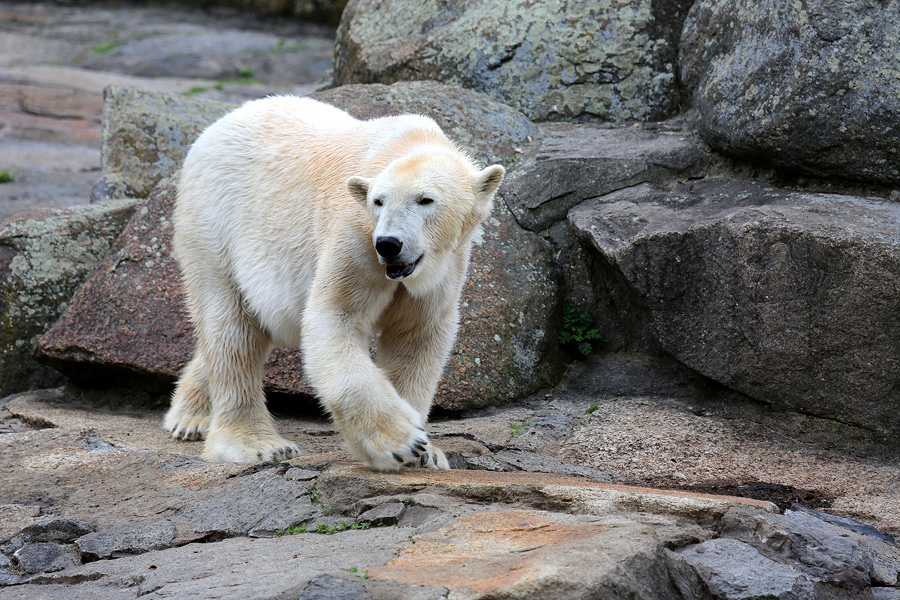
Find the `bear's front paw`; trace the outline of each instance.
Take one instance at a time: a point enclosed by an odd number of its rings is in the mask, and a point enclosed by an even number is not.
[[[380,471],[397,471],[403,465],[415,466],[431,446],[428,437],[417,413],[410,409],[407,418],[403,418],[403,413],[388,415],[364,426],[354,426],[345,422],[341,428],[354,454],[374,469]]]
[[[191,411],[181,406],[173,405],[166,414],[163,426],[172,436],[175,440],[194,441],[202,439],[206,434],[209,428],[210,420],[208,413]]]
[[[245,432],[211,431],[207,438],[204,448],[203,459],[212,462],[226,462],[249,463],[280,461],[300,456],[301,452],[297,445],[274,434]]]
[[[449,470],[450,468],[449,463],[442,450],[430,443],[425,448],[423,455],[418,460],[416,465],[420,467],[436,469]]]

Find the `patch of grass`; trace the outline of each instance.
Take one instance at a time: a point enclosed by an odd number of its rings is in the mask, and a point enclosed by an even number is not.
[[[93,46],[91,50],[94,55],[102,55],[107,54],[111,52],[122,45],[123,42],[119,41],[114,41],[104,44],[100,44]]]
[[[307,525],[308,524],[304,523],[299,525],[292,525],[285,529],[277,529],[275,532],[278,536],[300,534],[298,533],[305,533],[307,529]]]
[[[5,171],[0,171],[0,183],[9,183],[14,181],[13,175],[9,171],[3,170]]]
[[[188,96],[192,96],[204,92],[209,88],[202,86],[192,86],[189,90],[181,92],[181,95]]]
[[[237,70],[237,74],[240,78],[245,79],[253,79],[253,70],[249,68],[241,68]]]
[[[589,408],[585,410],[585,414],[591,414],[597,410],[599,409],[598,405],[594,404],[589,407]]]
[[[510,428],[512,429],[511,437],[513,437],[523,429],[531,425],[531,421],[525,421],[520,424],[510,424]]]
[[[505,162],[508,163],[513,163],[518,161],[520,157],[518,156],[520,155],[514,155],[505,158]]]
[[[320,495],[318,491],[314,489],[309,493],[309,497],[312,503],[317,503],[320,501]]]
[[[355,574],[360,576],[365,579],[368,579],[368,575],[367,571],[360,572],[357,567],[354,566],[352,567],[342,569],[343,571]]]
[[[324,523],[319,523],[312,532],[316,533],[330,535],[352,529],[367,529],[362,524],[352,523],[345,521],[339,521],[337,524],[331,525]]]
[[[597,328],[592,328],[595,318],[593,314],[588,311],[580,312],[570,306],[563,306],[563,327],[558,336],[558,342],[562,345],[574,345],[583,356],[589,355],[593,349],[593,342],[603,338]]]
[[[248,85],[254,85],[260,82],[252,77],[239,77],[237,78],[224,78],[220,79],[217,85],[231,84]]]

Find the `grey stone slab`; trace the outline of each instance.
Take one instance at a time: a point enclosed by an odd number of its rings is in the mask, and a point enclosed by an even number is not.
[[[378,528],[364,531],[349,531],[333,535],[296,535],[265,539],[233,538],[213,543],[193,544],[110,560],[98,561],[41,576],[32,583],[4,588],[0,595],[6,600],[72,600],[73,596],[95,600],[120,600],[126,597],[155,598],[226,598],[236,600],[298,599],[310,580],[320,574],[343,575],[342,569],[357,566],[361,571],[388,562],[408,540],[409,529]]]
[[[296,508],[295,501],[307,492],[307,487],[287,480],[270,471],[263,471],[242,478],[239,484],[227,492],[196,502],[181,512],[180,516],[188,521],[198,535],[218,534],[227,536],[245,534],[259,524],[271,522],[266,519],[277,520],[276,514],[287,510],[291,515]]]
[[[176,535],[176,525],[169,521],[159,521],[140,528],[124,527],[108,531],[94,532],[76,540],[75,544],[85,559],[92,560],[116,557],[131,554],[138,554],[152,550],[164,549],[171,545]]]
[[[43,519],[24,528],[10,537],[8,541],[0,547],[5,552],[13,552],[28,543],[41,542],[68,542],[94,531],[94,527],[87,522],[66,517],[53,517]]]
[[[371,523],[378,526],[383,525],[394,525],[399,521],[406,508],[405,504],[401,502],[390,502],[375,507],[360,514],[357,518],[357,522]]]
[[[804,513],[789,511],[785,514],[748,514],[739,510],[734,510],[726,514],[721,525],[723,535],[750,544],[767,558],[792,567],[797,571],[803,573],[812,581],[832,588],[845,590],[848,594],[866,589],[871,585],[873,568],[872,556],[859,544],[859,535]]]
[[[695,598],[729,600],[813,600],[817,598],[812,582],[804,575],[793,570],[789,567],[764,557],[752,546],[736,540],[720,538],[687,547],[676,552],[666,551],[678,589],[685,598]]]
[[[292,526],[308,521],[321,513],[319,507],[313,504],[308,496],[303,496],[298,498],[285,507],[275,510],[254,526],[248,533],[251,537],[271,537],[277,535],[279,530],[284,530]]]
[[[320,574],[311,579],[309,583],[300,596],[299,600],[370,600],[370,596],[366,592],[362,583],[327,574]]]
[[[528,230],[540,231],[565,218],[567,212],[582,201],[645,182],[663,184],[677,177],[698,177],[705,174],[709,157],[701,151],[683,121],[675,120],[661,125],[638,123],[615,127],[583,124],[541,124],[536,149],[529,151],[526,158],[505,183],[503,195],[519,223]]]
[[[59,571],[79,564],[78,558],[71,552],[57,544],[50,542],[39,542],[28,544],[16,551],[14,555],[19,569],[28,574],[32,574]]]
[[[726,154],[820,177],[854,179],[897,185],[900,180],[900,162],[896,149],[900,146],[900,97],[896,92],[900,58],[895,51],[900,41],[900,2],[892,0],[877,2],[840,2],[813,0],[800,9],[779,0],[736,3],[702,0],[694,4],[685,23],[680,46],[679,68],[687,105],[698,110],[697,130],[712,147]]]

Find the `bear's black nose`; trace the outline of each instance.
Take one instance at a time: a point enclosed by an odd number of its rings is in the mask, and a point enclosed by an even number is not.
[[[386,260],[391,260],[398,256],[401,251],[403,245],[401,241],[393,237],[388,236],[378,237],[375,244],[375,249],[380,256]]]

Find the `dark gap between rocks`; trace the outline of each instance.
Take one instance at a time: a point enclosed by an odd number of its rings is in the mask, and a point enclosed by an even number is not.
[[[734,496],[772,502],[782,511],[790,508],[795,503],[808,508],[819,509],[831,508],[836,496],[824,492],[799,488],[787,485],[756,481],[735,482],[726,480],[703,482],[692,484],[687,484],[677,479],[665,477],[652,477],[644,479],[630,480],[622,482],[628,485],[672,489],[697,493]]]

